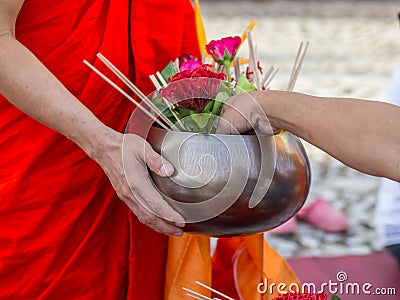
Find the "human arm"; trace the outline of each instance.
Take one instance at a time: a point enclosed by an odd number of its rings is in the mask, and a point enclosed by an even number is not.
[[[385,103],[357,99],[335,98],[323,98],[297,93],[278,91],[261,91],[250,94],[267,116],[272,127],[286,130],[300,137],[328,153],[349,166],[365,173],[377,176],[387,177],[400,182],[400,107]],[[243,132],[250,129],[250,124],[262,123],[263,115],[257,107],[242,100],[247,95],[239,95],[228,100],[222,117],[233,124],[239,131]],[[219,127],[218,131],[229,131],[229,127],[223,128]],[[241,112],[249,122],[239,115],[234,108]]]
[[[169,167],[169,173],[162,168],[163,162],[160,156],[142,139],[134,135],[123,135],[106,126],[101,122],[59,82],[57,78],[25,47],[15,37],[15,22],[24,0],[0,0],[0,93],[6,97],[10,102],[24,112],[37,120],[62,134],[76,143],[93,159],[104,169],[118,195],[131,209],[138,217],[140,221],[160,232],[168,234],[181,234],[182,230],[151,213],[141,205],[137,198],[144,198],[146,202],[157,214],[181,223],[183,219],[166,203],[152,185],[147,175],[146,164],[159,175],[165,176],[173,172],[172,166],[166,163]],[[128,184],[124,172],[123,165],[122,148],[124,143],[130,149],[132,154],[131,167],[136,173],[137,180]],[[133,195],[129,186],[132,186]]]

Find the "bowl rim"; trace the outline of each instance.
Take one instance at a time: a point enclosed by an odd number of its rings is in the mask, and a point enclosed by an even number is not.
[[[206,137],[207,136],[212,136],[224,138],[239,138],[237,137],[246,138],[275,138],[279,136],[286,136],[293,135],[289,132],[285,131],[278,134],[245,134],[247,133],[241,134],[235,134],[205,133],[201,133],[182,131],[165,130],[165,129],[152,125],[149,131],[149,135],[151,131],[157,131],[172,134],[178,134],[183,135],[181,134],[190,135],[197,135]]]

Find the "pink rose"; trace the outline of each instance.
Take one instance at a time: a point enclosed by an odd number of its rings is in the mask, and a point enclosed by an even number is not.
[[[179,57],[179,67],[180,71],[191,70],[193,70],[200,66],[202,63],[193,56],[189,54],[185,54]]]
[[[226,37],[219,40],[213,40],[208,44],[206,45],[206,49],[209,54],[214,58],[214,60],[221,64],[225,64],[228,62],[230,63],[235,57],[237,51],[241,43],[241,39],[238,35],[234,37]]]

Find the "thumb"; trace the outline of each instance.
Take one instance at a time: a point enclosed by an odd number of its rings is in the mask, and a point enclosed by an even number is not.
[[[144,157],[144,160],[146,164],[150,169],[152,171],[158,175],[164,177],[171,176],[174,172],[174,167],[165,159],[160,155],[146,142]]]

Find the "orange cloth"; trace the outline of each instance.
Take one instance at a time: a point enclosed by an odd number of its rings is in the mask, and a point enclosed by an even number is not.
[[[270,300],[278,295],[277,284],[284,283],[287,287],[291,284],[300,284],[298,279],[285,260],[272,248],[268,244],[262,234],[244,237],[218,239],[217,245],[211,261],[210,256],[209,238],[186,234],[180,238],[174,237],[169,239],[168,258],[166,272],[167,272],[164,300],[185,299],[187,292],[181,288],[185,287],[209,297],[221,297],[196,284],[195,281],[199,281],[237,300]],[[258,285],[265,282],[265,278],[268,289],[274,282],[276,286],[272,288],[272,294],[269,289],[265,295],[261,295],[258,290]]]
[[[199,290],[199,286],[194,281],[199,281],[211,287],[211,268],[210,245],[210,238],[203,236],[204,237],[186,234],[182,237],[170,237],[169,242],[167,268],[166,271],[167,273],[164,299],[166,300],[185,299],[186,292],[181,287],[185,287],[192,290]],[[210,297],[212,293],[201,288],[201,293]]]
[[[212,282],[215,289],[237,300],[258,300],[263,299],[267,300],[272,299],[278,294],[275,289],[271,295],[268,291],[263,297],[258,291],[257,287],[266,277],[268,283],[284,283],[288,285],[292,283],[299,283],[298,279],[284,259],[272,248],[268,244],[261,233],[253,236],[223,239],[219,239],[218,244],[213,257],[213,274]]]

